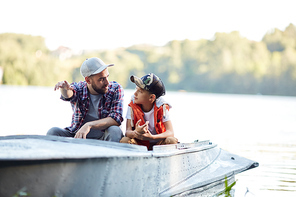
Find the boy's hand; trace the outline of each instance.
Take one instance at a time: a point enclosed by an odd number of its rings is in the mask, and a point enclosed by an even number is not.
[[[135,129],[136,133],[143,134],[147,132],[148,132],[148,127],[149,121],[146,121],[145,124],[144,124],[141,126],[139,125],[141,120],[142,119],[138,120],[135,126]]]
[[[136,132],[135,135],[137,139],[144,140],[149,140],[153,139],[153,136],[147,128],[147,132],[143,133],[144,134]]]

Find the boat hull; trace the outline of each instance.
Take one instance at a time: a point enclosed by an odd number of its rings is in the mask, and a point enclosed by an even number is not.
[[[229,178],[230,183],[234,181],[234,175],[257,166],[258,163],[224,151],[208,141],[204,142],[161,146],[155,147],[153,151],[147,151],[146,147],[140,146],[95,140],[88,140],[48,136],[9,136],[0,138],[0,196],[11,196],[17,193],[20,189],[25,188],[26,192],[32,196],[138,196],[179,196],[199,193],[207,196],[213,196],[213,193],[218,193],[217,188],[223,186],[225,175]]]

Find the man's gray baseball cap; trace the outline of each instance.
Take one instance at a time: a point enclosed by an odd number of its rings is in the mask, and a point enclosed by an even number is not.
[[[107,67],[114,66],[114,64],[106,64],[100,59],[96,57],[92,57],[94,58],[89,58],[84,61],[81,66],[80,70],[81,74],[84,78],[93,75],[97,74],[101,72],[107,68]]]

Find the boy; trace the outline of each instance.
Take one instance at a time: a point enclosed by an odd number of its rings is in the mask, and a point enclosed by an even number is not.
[[[169,110],[171,106],[163,100],[161,96],[165,95],[165,88],[163,82],[155,74],[151,73],[140,78],[131,75],[130,80],[137,85],[136,90],[129,105],[127,112],[126,132],[125,137],[122,138],[120,142],[141,145],[145,145],[150,151],[154,145],[175,144],[179,141],[174,137],[174,133],[171,121],[169,117]]]

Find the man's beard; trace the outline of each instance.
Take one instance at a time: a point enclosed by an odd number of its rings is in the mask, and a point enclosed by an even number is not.
[[[102,88],[98,88],[95,84],[91,84],[92,88],[99,94],[103,94],[107,93],[108,89]]]

